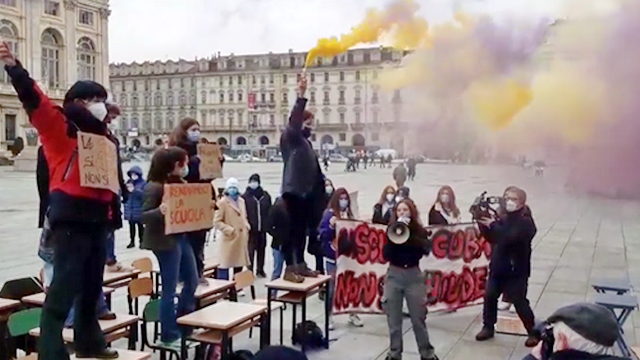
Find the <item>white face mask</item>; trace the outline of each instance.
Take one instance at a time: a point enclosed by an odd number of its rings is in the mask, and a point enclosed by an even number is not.
[[[396,198],[395,199],[396,203],[398,203],[404,199],[405,198],[399,195],[398,195],[394,197]]]
[[[180,178],[186,178],[188,176],[189,172],[189,168],[186,164],[181,170]]]
[[[339,205],[341,210],[346,210],[348,208],[349,204],[349,200],[345,199],[340,199],[339,201]]]
[[[389,193],[386,196],[387,203],[388,202],[393,202],[395,198],[395,194]]]
[[[193,142],[198,142],[200,139],[200,135],[201,135],[199,130],[190,130],[189,132],[188,130],[187,136],[188,140],[192,141]]]
[[[97,119],[101,121],[104,121],[108,113],[105,103],[101,102],[92,102],[87,105],[87,110]]]
[[[450,198],[449,194],[442,194],[440,197],[440,202],[444,204],[448,204],[450,200]]]
[[[254,190],[258,188],[260,184],[257,182],[251,182],[248,184],[249,188],[250,188]]]
[[[132,181],[133,179],[134,181],[139,179],[139,176],[136,174],[132,174],[131,177]]]
[[[332,186],[326,186],[325,189],[326,194],[330,195],[332,194],[334,190]]]
[[[518,210],[518,203],[512,200],[507,200],[505,204],[505,208],[507,212],[513,212],[517,210]]]

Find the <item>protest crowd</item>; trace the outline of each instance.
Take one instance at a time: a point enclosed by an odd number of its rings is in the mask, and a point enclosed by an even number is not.
[[[137,271],[117,261],[113,233],[127,222],[131,248],[137,246],[152,252],[160,268],[149,279],[157,285],[157,344],[149,347],[185,358],[191,354],[190,343],[206,343],[206,336],[194,331],[197,327],[180,320],[205,309],[197,292],[214,286],[204,250],[209,233],[214,232],[218,246],[214,280],[235,282],[232,292],[215,300],[214,308],[223,297],[235,301],[244,293],[238,284],[268,277],[281,287],[268,288],[269,304],[279,298],[282,289],[316,281],[327,286],[320,294],[327,304],[327,331],[334,331],[333,315],[347,314],[349,327],[363,327],[362,314],[385,314],[389,333],[388,360],[403,359],[403,317],[408,313],[420,356],[424,360],[438,360],[428,329],[427,314],[430,309],[450,311],[469,305],[483,304],[483,326],[475,340],[484,342],[494,337],[499,310],[514,308],[527,334],[525,345],[534,349],[526,359],[615,359],[615,345],[619,338],[618,324],[610,311],[595,304],[577,304],[561,309],[541,324],[537,322],[526,295],[531,271],[532,241],[537,232],[532,210],[527,204],[527,192],[515,186],[508,186],[493,205],[479,197],[472,208],[473,221],[464,222],[453,187],[443,185],[428,208],[421,209],[406,183],[416,177],[416,160],[396,166],[392,175],[393,184],[385,187],[374,205],[372,219],[360,219],[355,211],[353,193],[324,177],[318,156],[308,140],[313,131],[314,115],[306,109],[306,75],[299,76],[296,101],[280,142],[284,164],[280,194],[270,194],[262,187],[260,174],[251,174],[246,185],[230,177],[221,189],[214,188],[213,179],[222,178],[224,158],[217,144],[201,142],[199,122],[185,117],[171,133],[168,144],[154,151],[148,175],[135,165],[123,173],[118,153],[119,143],[106,126],[121,112],[102,85],[91,81],[78,81],[67,91],[62,107],[50,101],[4,43],[0,47],[0,57],[20,99],[40,137],[37,175],[40,198],[40,226],[42,230],[39,253],[43,261],[43,280],[46,296],[39,321],[40,333],[37,346],[25,346],[43,360],[70,359],[62,329],[72,327],[75,358],[116,359],[123,353],[107,345],[114,341],[103,333],[99,321],[114,321],[120,316],[111,312],[104,284],[104,276]],[[481,290],[456,303],[449,301],[443,274],[430,266],[453,255],[457,231],[462,231],[478,244],[474,253],[459,253]],[[358,276],[357,266],[370,263],[385,264],[380,291],[359,303],[348,300],[347,287],[342,282],[349,276]],[[219,350],[223,359],[306,359],[303,353],[283,346],[269,346],[269,333],[258,355],[232,353],[225,345],[226,333],[205,351],[202,346],[192,355],[201,358]],[[382,240],[361,245],[358,231],[370,231]],[[375,159],[365,152],[354,157],[352,169]],[[315,323],[296,340],[305,351],[306,334],[316,331]],[[273,255],[274,270],[270,275],[265,272],[265,256]],[[307,250],[316,261],[313,268],[304,261]],[[328,333],[320,333],[322,346],[329,348]],[[100,159],[91,152],[95,148],[102,150]],[[381,157],[379,166],[392,165]],[[135,295],[129,286],[129,301]],[[145,306],[144,317],[152,316]]]

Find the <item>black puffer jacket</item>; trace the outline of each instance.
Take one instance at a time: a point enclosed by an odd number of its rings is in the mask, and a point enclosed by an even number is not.
[[[272,237],[272,243],[271,247],[276,250],[280,250],[282,245],[289,241],[290,226],[291,226],[288,212],[285,201],[280,197],[275,200],[275,202],[269,212],[266,230]]]
[[[272,203],[270,195],[260,187],[256,189],[247,188],[245,192],[242,196],[244,198],[247,215],[251,228],[251,232],[267,232],[267,222]]]
[[[490,265],[490,272],[492,276],[507,277],[529,277],[531,272],[531,242],[537,231],[530,209],[526,206],[521,209],[512,213],[508,213],[492,224],[489,229],[481,225],[481,230],[487,239],[492,245],[492,253]]]
[[[290,116],[289,123],[281,136],[280,145],[284,163],[282,186],[281,194],[290,194],[302,197],[306,197],[318,195],[324,191],[324,185],[323,178],[317,156],[309,140],[304,136],[302,131],[304,118],[304,112],[307,100],[303,98],[298,98]]]

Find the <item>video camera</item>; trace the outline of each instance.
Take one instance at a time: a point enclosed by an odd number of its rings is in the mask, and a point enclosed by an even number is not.
[[[474,201],[469,210],[472,215],[472,220],[478,220],[482,218],[487,218],[493,215],[498,216],[497,211],[495,207],[496,204],[501,205],[503,202],[503,198],[498,196],[487,196],[487,191],[483,191]]]

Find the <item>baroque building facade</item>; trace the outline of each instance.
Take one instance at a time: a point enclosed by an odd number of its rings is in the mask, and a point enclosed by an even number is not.
[[[233,151],[255,150],[264,155],[265,150],[275,150],[296,98],[295,88],[307,54],[290,52],[275,54],[213,56],[196,60],[162,61],[110,65],[111,89],[117,102],[122,106],[123,114],[118,122],[121,141],[130,145],[148,146],[169,133],[184,117],[192,117],[200,122],[204,138],[226,145]],[[397,131],[402,109],[402,97],[400,92],[384,93],[375,82],[384,67],[398,65],[405,53],[389,48],[354,49],[333,58],[320,58],[307,70],[308,88],[306,95],[308,99],[307,109],[315,114],[316,129],[311,141],[318,150],[365,148],[402,148],[402,137]]]
[[[8,42],[18,58],[43,90],[47,94],[55,101],[62,102],[66,90],[78,79],[90,79],[108,85],[109,72],[108,53],[108,18],[110,14],[108,0],[0,0],[0,39]],[[4,152],[19,137],[35,146],[37,132],[29,125],[28,119],[4,70],[1,70],[0,78],[0,153]]]

